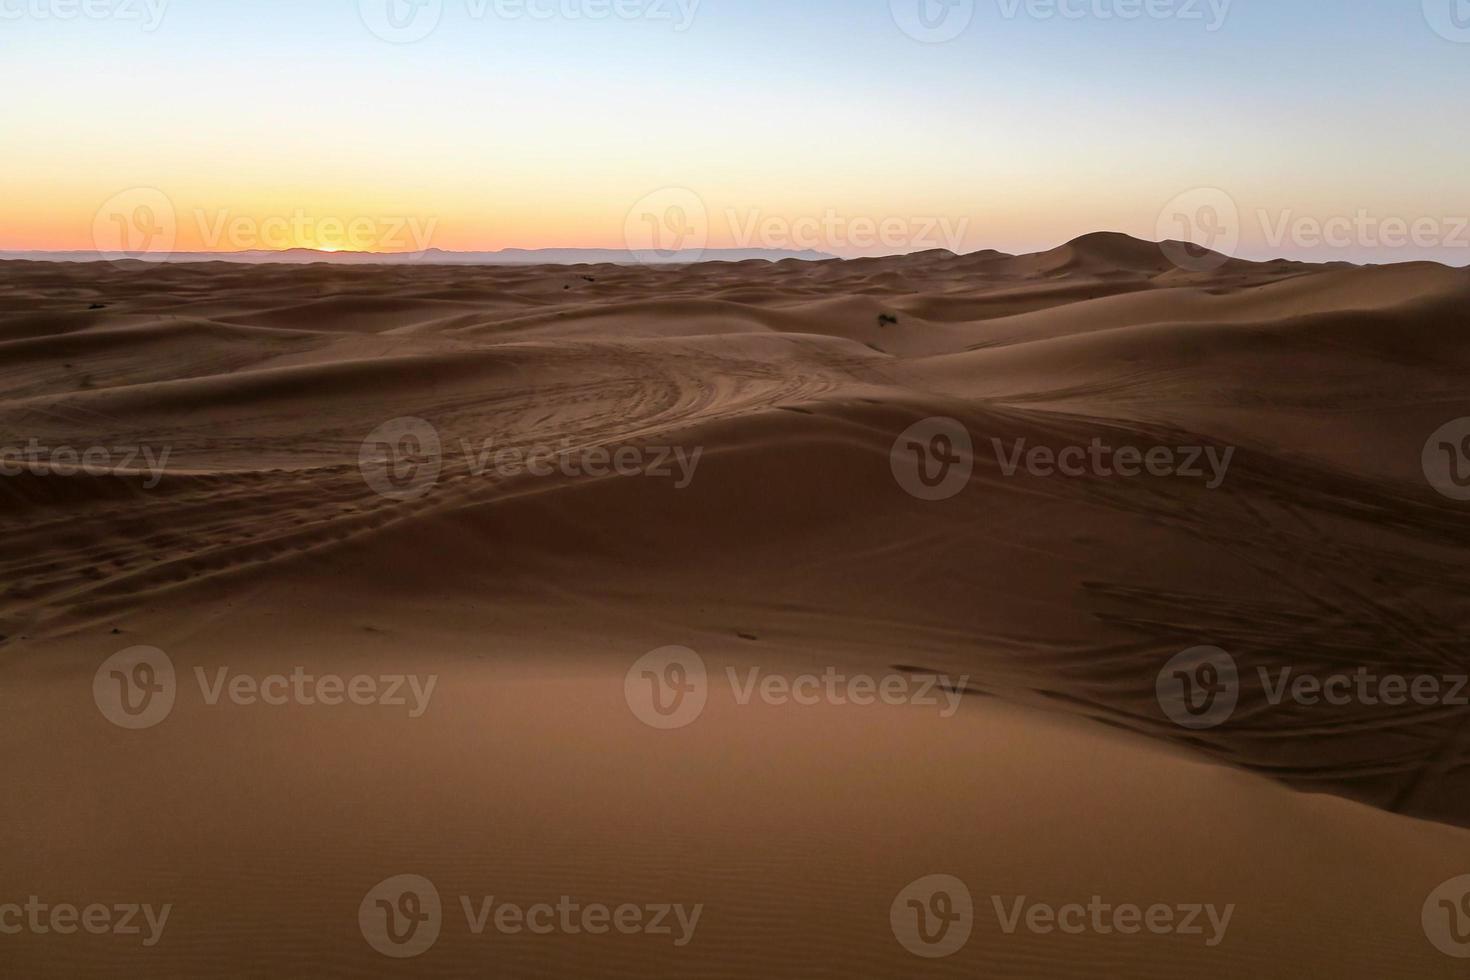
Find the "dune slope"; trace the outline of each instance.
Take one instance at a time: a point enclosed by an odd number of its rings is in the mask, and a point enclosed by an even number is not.
[[[1470,412],[1469,272],[1425,264],[1380,269],[1229,261],[1212,274],[1177,270],[1158,245],[1104,233],[1033,256],[936,252],[884,260],[712,263],[683,267],[363,267],[0,263],[0,521],[0,680],[13,744],[0,773],[24,804],[0,820],[0,877],[27,894],[162,894],[178,904],[176,935],[153,951],[25,937],[0,945],[22,975],[268,976],[311,958],[323,976],[373,976],[387,964],[356,933],[356,903],[375,882],[409,870],[435,880],[447,900],[444,939],[405,972],[448,977],[495,962],[507,975],[1024,976],[1297,976],[1306,950],[1333,977],[1457,976],[1420,927],[1420,902],[1443,881],[1470,872],[1470,707],[1279,697],[1281,676],[1457,679],[1470,672],[1462,631],[1470,608],[1470,506],[1433,489],[1422,457],[1431,433]],[[703,941],[678,950],[642,940],[468,936],[457,896],[499,893],[525,902],[574,892],[587,898],[705,902]],[[1236,928],[1222,945],[1006,933],[990,909],[993,896],[1235,903]],[[420,719],[292,705],[266,711],[201,702],[194,672],[293,669],[434,674],[440,700]],[[959,698],[953,718],[904,707],[739,705],[732,680],[744,671],[945,678]],[[912,957],[889,927],[889,902],[908,882],[944,871],[975,889],[975,940],[942,961]],[[180,673],[179,706],[156,729],[123,732],[98,714],[92,676],[110,655],[137,644],[165,650]],[[686,731],[654,731],[629,711],[624,674],[649,650],[686,646],[708,661],[710,709]],[[1200,646],[1225,650],[1238,670],[1230,716],[1207,726],[1181,724],[1159,691],[1173,657]],[[938,432],[965,435],[947,491],[919,479]],[[95,473],[57,464],[56,447],[93,454]],[[1122,476],[1120,450],[1171,464]],[[134,842],[113,855],[94,836],[105,822]]]

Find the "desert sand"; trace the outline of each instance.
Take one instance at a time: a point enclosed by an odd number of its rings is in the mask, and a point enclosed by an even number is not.
[[[1228,260],[1205,272],[1178,268],[1157,244],[1099,233],[1037,255],[925,253],[877,260],[710,263],[669,268],[0,263],[0,447],[147,447],[119,473],[18,472],[1,477],[0,698],[6,749],[0,757],[0,902],[170,904],[158,943],[127,935],[0,934],[0,974],[19,977],[496,976],[1451,978],[1466,968],[1429,939],[1420,912],[1442,882],[1470,873],[1470,737],[1465,706],[1270,704],[1259,670],[1452,676],[1466,671],[1470,506],[1435,492],[1422,471],[1426,439],[1470,410],[1470,272],[1429,264],[1370,267]],[[496,901],[702,905],[693,936],[472,933],[460,905]],[[417,718],[401,706],[209,703],[196,675],[433,676],[433,696]],[[1234,907],[1225,937],[1007,931],[994,905],[1030,902]],[[1201,447],[1231,461],[1221,479],[1008,473],[991,440],[1031,446]],[[740,703],[737,683],[750,672],[943,679],[940,704]],[[358,906],[379,882],[408,873],[432,880],[443,901],[442,934],[421,956],[387,958],[363,936]],[[1216,728],[1182,728],[1161,707],[1156,683],[1172,656],[1203,645],[1227,650],[1240,665],[1239,709]],[[971,939],[945,958],[914,956],[896,936],[891,907],[909,883],[940,873],[964,881],[974,899]],[[109,657],[136,646],[164,651],[179,677],[173,711],[152,728],[126,730],[101,711],[93,682]],[[647,725],[628,697],[629,669],[666,646],[695,650],[709,670],[706,708],[682,729]],[[951,419],[974,437],[973,473],[946,499],[920,499],[897,475],[904,432],[930,418]],[[397,418],[423,419],[442,442],[385,485],[365,439]],[[666,477],[584,472],[598,450],[698,463]],[[575,473],[485,464],[535,446],[583,463]]]

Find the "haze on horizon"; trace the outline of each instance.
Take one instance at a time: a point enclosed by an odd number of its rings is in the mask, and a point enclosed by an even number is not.
[[[95,250],[110,207],[154,217],[169,208],[174,251],[316,248],[380,251],[639,247],[639,228],[714,248],[809,248],[844,256],[941,248],[1036,251],[1100,229],[1151,239],[1173,237],[1171,211],[1218,224],[1222,192],[1234,210],[1235,254],[1250,258],[1470,263],[1470,189],[1463,176],[1470,131],[1451,125],[1470,80],[1470,32],[1456,34],[1453,0],[1346,0],[1328,12],[1305,0],[1052,0],[933,3],[919,19],[915,0],[777,2],[764,0],[584,0],[348,0],[308,5],[277,0],[231,5],[194,0],[89,0],[106,16],[64,16],[68,0],[0,0],[0,82],[24,96],[6,102],[0,250]]]

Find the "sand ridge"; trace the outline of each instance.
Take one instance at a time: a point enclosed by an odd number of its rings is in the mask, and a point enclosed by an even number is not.
[[[1465,706],[1272,704],[1264,684],[1280,670],[1451,675],[1469,670],[1460,639],[1470,593],[1470,524],[1424,480],[1420,450],[1437,427],[1469,413],[1468,272],[1425,263],[1382,268],[1226,261],[1208,273],[1178,269],[1158,244],[1101,233],[1034,255],[926,253],[880,260],[706,263],[671,268],[0,263],[0,446],[149,447],[119,476],[24,472],[0,478],[0,688],[30,691],[11,716],[25,752],[5,765],[28,804],[1,826],[15,881],[161,890],[196,915],[166,958],[123,960],[155,975],[264,975],[308,954],[331,976],[377,975],[351,919],[362,892],[385,875],[416,866],[448,895],[486,890],[705,900],[709,944],[685,957],[636,945],[502,943],[507,974],[905,975],[918,966],[887,930],[890,892],[949,863],[988,910],[989,893],[1238,902],[1240,939],[1201,959],[1184,943],[1062,943],[996,934],[934,967],[937,975],[1118,976],[1294,976],[1293,951],[1333,944],[1333,976],[1454,976],[1418,928],[1418,901],[1462,864],[1470,746]],[[299,663],[345,671],[376,664],[436,672],[446,708],[423,723],[211,712],[192,703],[129,748],[90,705],[90,676],[105,657],[132,643],[168,650],[182,669]],[[640,655],[674,643],[696,648],[714,664],[968,677],[955,725],[917,712],[733,710],[725,693],[689,739],[656,738],[622,704],[623,673]],[[1240,708],[1227,725],[1191,731],[1162,711],[1155,683],[1171,656],[1202,644],[1228,650],[1241,668]],[[1098,446],[1230,460],[1221,480],[1008,472],[1007,453]],[[973,473],[946,499],[923,500],[894,475],[904,433],[940,417],[973,437]],[[386,496],[365,477],[364,442],[385,422],[424,419],[441,445],[423,493]],[[137,836],[138,859],[79,863],[60,842],[82,839],[86,818],[128,798],[111,818]],[[487,961],[463,935],[413,965],[419,976],[451,976]],[[1337,918],[1299,884],[1335,877],[1376,886]],[[1048,852],[1038,832],[1065,812],[1095,829]],[[494,461],[548,450],[584,465],[540,474]],[[254,837],[229,816],[262,800],[282,801]],[[790,804],[733,820],[730,814],[766,784]],[[488,823],[531,848],[523,865],[479,835]],[[238,893],[238,904],[180,870],[184,853]],[[68,830],[26,856],[14,849],[50,821]],[[61,790],[53,766],[95,773],[86,790]],[[645,473],[588,472],[621,451]],[[672,827],[667,854],[645,846],[657,827]],[[422,817],[446,844],[403,833]],[[754,950],[738,938],[755,922],[769,942]],[[48,953],[18,946],[23,974]],[[272,951],[253,948],[262,928],[282,938]],[[78,954],[76,976],[104,965]]]

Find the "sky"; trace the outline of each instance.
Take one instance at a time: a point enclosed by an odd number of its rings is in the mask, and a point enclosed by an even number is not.
[[[0,250],[343,248],[377,251],[562,247],[804,247],[844,256],[930,249],[1038,251],[1091,231],[1118,230],[1149,239],[1192,237],[1250,257],[1470,263],[1470,127],[1463,123],[1470,78],[1470,0],[683,0],[0,0],[0,147]]]

